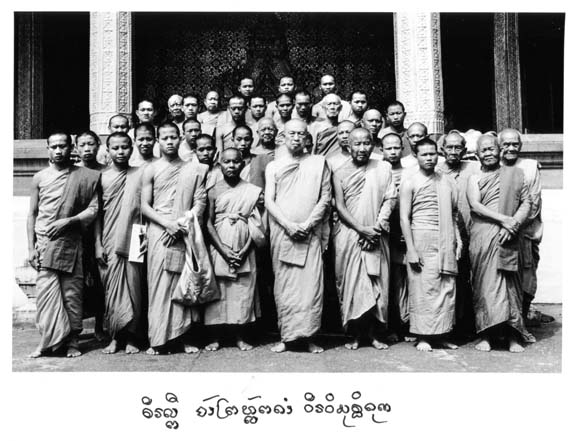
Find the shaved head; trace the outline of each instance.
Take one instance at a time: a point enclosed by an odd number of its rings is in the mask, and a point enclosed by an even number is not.
[[[370,119],[377,118],[382,119],[382,113],[375,109],[370,109],[365,112],[363,116],[363,120],[366,121]]]

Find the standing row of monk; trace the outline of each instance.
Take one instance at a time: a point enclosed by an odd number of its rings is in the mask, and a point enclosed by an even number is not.
[[[144,336],[150,354],[164,353],[178,346],[188,353],[198,351],[198,324],[208,325],[210,340],[205,350],[218,350],[222,335],[220,324],[229,326],[241,351],[251,349],[244,329],[261,315],[260,295],[273,292],[281,341],[271,348],[280,353],[301,342],[312,353],[323,352],[315,338],[321,323],[325,284],[336,284],[343,326],[351,338],[345,347],[356,350],[365,338],[376,349],[387,349],[387,341],[417,340],[416,349],[429,352],[435,346],[454,350],[453,332],[478,334],[477,350],[489,351],[495,341],[504,340],[510,352],[524,351],[524,343],[535,341],[524,322],[536,289],[536,268],[542,231],[539,169],[535,160],[520,159],[521,134],[512,128],[478,137],[476,153],[478,161],[465,161],[466,139],[456,130],[434,142],[421,122],[404,127],[405,108],[398,100],[386,106],[387,128],[379,111],[367,107],[366,93],[354,92],[349,104],[334,93],[334,78],[328,75],[320,80],[324,98],[313,107],[309,92],[294,92],[293,78],[281,79],[277,101],[269,104],[253,93],[253,82],[243,80],[238,90],[249,92],[230,98],[227,112],[217,111],[217,92],[206,94],[206,112],[196,115],[199,101],[192,96],[171,98],[168,105],[174,120],[153,126],[154,108],[146,99],[137,106],[138,123],[132,132],[126,116],[112,116],[105,147],[91,130],[75,138],[81,166],[72,165],[72,137],[65,132],[54,132],[48,139],[49,167],[34,175],[28,228],[30,264],[37,270],[37,325],[42,338],[32,357],[64,348],[70,358],[81,354],[77,340],[82,328],[82,307],[88,279],[100,279],[105,293],[101,319],[96,321],[96,333],[106,328],[112,340],[103,352],[138,352]],[[188,282],[182,275],[193,234],[203,235],[220,298],[199,307],[171,301],[175,292]],[[144,234],[147,240],[146,258],[133,258],[133,248],[141,247]],[[185,112],[192,98],[195,112]]]

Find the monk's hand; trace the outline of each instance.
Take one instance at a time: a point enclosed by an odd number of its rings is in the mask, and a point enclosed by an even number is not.
[[[222,256],[227,263],[231,266],[234,267],[238,267],[240,264],[240,258],[239,253],[233,250],[228,246],[223,244],[222,249]]]
[[[505,217],[501,223],[501,225],[504,229],[508,230],[511,234],[511,235],[515,235],[519,230],[519,224],[514,218],[509,216],[505,216]]]
[[[39,256],[37,250],[34,248],[29,251],[28,263],[37,271],[39,271]]]
[[[380,229],[376,227],[372,226],[361,226],[358,231],[359,235],[372,244],[376,244],[380,238],[381,234]]]
[[[305,239],[308,235],[308,231],[303,225],[291,222],[286,225],[286,232],[291,239],[297,241],[301,241]]]
[[[106,266],[107,264],[107,256],[102,246],[100,245],[96,245],[95,248],[95,257],[98,265],[101,266]]]
[[[70,223],[70,218],[63,218],[65,219],[60,219],[53,222],[47,229],[46,233],[49,239],[55,238],[62,234],[68,227]]]
[[[414,271],[421,271],[423,264],[418,253],[414,250],[407,250],[406,257],[407,261],[411,267]]]
[[[178,239],[180,236],[184,231],[184,227],[179,224],[177,220],[171,220],[166,223],[164,228],[165,228],[166,233],[174,240]]]
[[[506,229],[505,228],[501,228],[498,235],[498,240],[499,244],[503,244],[508,241],[513,237],[511,233]]]

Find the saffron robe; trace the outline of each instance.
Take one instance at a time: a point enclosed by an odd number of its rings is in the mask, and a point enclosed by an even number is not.
[[[238,270],[232,271],[224,259],[212,244],[210,251],[221,296],[220,300],[206,304],[203,322],[208,325],[225,324],[243,324],[255,321],[260,315],[260,308],[257,290],[256,265],[256,253],[253,245],[248,253],[243,263]],[[262,246],[265,241],[265,233],[257,206],[258,200],[262,189],[242,180],[234,187],[229,187],[225,181],[221,181],[209,192],[209,196],[215,205],[215,217],[214,226],[221,242],[236,251],[242,249],[248,241],[253,241],[257,245]]]
[[[106,268],[101,269],[101,276],[104,283],[106,304],[105,321],[108,331],[114,338],[120,331],[125,330],[133,334],[137,334],[141,323],[143,304],[143,280],[144,276],[142,264],[128,261],[132,225],[141,223],[140,206],[142,169],[130,167],[124,170],[117,170],[110,166],[102,175],[103,205],[102,245],[107,258]]]
[[[271,215],[270,217],[270,237],[272,261],[275,276],[274,293],[277,308],[281,340],[285,342],[311,336],[320,328],[323,302],[322,227],[322,222],[329,207],[331,196],[330,172],[323,157],[306,154],[299,158],[287,157],[270,162],[266,170],[266,180],[273,179],[276,185],[276,192],[272,196],[279,208],[290,221],[299,223],[308,222],[313,228],[305,241],[293,241]]]
[[[147,230],[148,237],[147,270],[149,298],[148,318],[149,324],[149,338],[151,347],[158,347],[184,334],[191,326],[192,322],[200,319],[198,308],[185,306],[171,301],[172,292],[176,289],[185,260],[185,244],[183,236],[170,246],[166,246],[167,232],[159,225],[151,221]],[[156,161],[147,167],[154,167],[153,184],[153,203],[152,208],[162,215],[175,220],[182,217],[187,210],[193,210],[198,218],[202,218],[206,204],[205,182],[207,170],[207,165],[177,161],[170,163],[163,161]]]
[[[447,176],[435,173],[430,176],[425,176],[420,173],[416,173],[409,178],[413,186],[411,224],[412,234],[415,248],[423,263],[420,271],[415,271],[407,262],[410,333],[422,335],[437,335],[451,332],[455,322],[455,303],[457,266],[456,255],[456,227],[458,195],[455,182]]]
[[[380,161],[370,160],[365,166],[357,167],[350,161],[335,171],[333,179],[341,184],[347,209],[354,218],[364,226],[380,226],[386,233],[381,235],[377,248],[371,251],[363,251],[360,246],[358,233],[340,220],[334,225],[333,238],[335,257],[336,286],[340,302],[343,325],[346,327],[351,320],[357,320],[369,311],[379,322],[386,323],[388,314],[389,268],[390,262],[387,232],[389,231],[389,218],[396,201],[397,193],[393,183],[390,164]]]
[[[38,182],[39,191],[38,212],[34,228],[36,239],[35,247],[39,257],[40,268],[36,280],[37,300],[36,324],[41,336],[39,346],[41,350],[51,349],[63,343],[70,334],[79,334],[82,330],[82,297],[83,293],[82,232],[86,231],[97,215],[98,209],[98,199],[97,192],[100,176],[99,172],[82,167],[72,166],[61,171],[51,166],[38,172],[35,178]],[[57,238],[49,239],[46,233],[47,229],[55,220],[76,216],[80,219],[80,227],[70,228]]]
[[[498,237],[501,227],[492,221],[481,217],[472,212],[469,249],[472,268],[472,275],[474,306],[476,318],[476,328],[479,333],[497,325],[505,323],[515,329],[525,342],[535,342],[534,338],[526,329],[522,315],[523,296],[518,263],[518,241],[514,239],[502,245],[499,244]],[[478,182],[481,204],[494,211],[522,220],[530,210],[530,200],[522,170],[516,167],[502,167],[494,171],[482,172]]]
[[[211,113],[207,111],[205,111],[197,115],[197,120],[201,125],[201,129],[203,134],[207,134],[214,137],[214,132],[218,122],[220,115],[224,113],[230,113],[228,112],[223,112],[219,111],[215,113]]]
[[[328,157],[338,153],[342,150],[339,145],[337,135],[337,126],[333,126],[328,120],[320,120],[312,124],[309,130],[312,136],[313,142],[313,147],[312,152],[315,154],[322,155]]]

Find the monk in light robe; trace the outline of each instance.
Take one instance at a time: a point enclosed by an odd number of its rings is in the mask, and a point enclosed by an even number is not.
[[[319,88],[323,98],[312,107],[312,116],[320,120],[327,118],[326,110],[326,106],[324,101],[327,96],[331,94],[338,94],[334,77],[331,75],[325,75],[321,77]],[[350,113],[350,103],[341,99],[341,113],[337,122],[347,119]]]
[[[183,236],[186,230],[184,225],[177,222],[188,210],[202,221],[206,202],[205,181],[208,166],[191,162],[184,163],[178,155],[180,132],[175,124],[168,122],[161,125],[158,130],[158,137],[163,157],[148,166],[144,170],[141,202],[143,215],[148,219],[148,275],[149,305],[148,312],[150,349],[146,352],[154,356],[166,349],[166,344],[184,335],[191,328],[192,323],[200,321],[200,315],[197,307],[184,306],[171,300],[171,296],[177,286],[184,265],[185,253],[185,244]],[[188,353],[199,351],[196,346],[184,344],[184,351]]]
[[[130,157],[129,165],[135,167],[139,167],[152,160],[152,158],[158,158],[160,155],[159,145],[156,141],[156,125],[153,123],[156,116],[156,111],[153,103],[148,100],[144,100],[139,103],[135,112],[137,122],[134,127],[134,129],[129,131],[129,133],[136,147]],[[154,141],[152,145],[148,147],[149,139],[148,141],[149,135],[145,135],[146,139],[139,143],[137,139],[137,128],[145,125],[147,131],[151,131]],[[140,149],[139,145],[144,145]],[[140,150],[144,150],[144,155]]]
[[[402,157],[412,155],[412,150],[407,135],[407,130],[404,126],[404,122],[406,115],[404,104],[399,101],[392,101],[387,106],[385,115],[386,125],[380,132],[378,136],[382,139],[386,134],[391,133],[397,134],[401,137],[403,149],[402,152]]]
[[[278,131],[276,139],[277,145],[283,144],[284,136],[284,127],[287,122],[291,119],[294,106],[294,102],[292,96],[288,94],[279,94],[276,100],[277,112],[274,120]]]
[[[230,121],[222,123],[217,126],[214,134],[217,151],[217,158],[224,148],[233,147],[232,134],[234,128],[240,125],[245,125],[245,117],[246,109],[245,105],[246,101],[242,96],[234,96],[229,99],[228,113],[230,116]]]
[[[110,134],[115,132],[119,132],[130,133],[130,122],[127,116],[120,114],[116,114],[111,117],[108,122],[108,129]],[[105,145],[100,145],[96,158],[99,163],[107,166],[110,162]]]
[[[519,269],[518,235],[521,228],[528,218],[531,207],[530,198],[522,170],[517,167],[500,167],[500,150],[496,136],[484,134],[478,139],[477,154],[482,165],[481,173],[470,177],[468,181],[467,195],[471,210],[470,244],[469,249],[472,268],[472,278],[476,327],[481,339],[474,348],[481,351],[490,351],[495,337],[506,336],[509,352],[524,352],[521,342],[535,342],[535,338],[526,329],[522,312],[523,295]]]
[[[358,349],[361,335],[366,333],[374,349],[388,349],[387,345],[378,339],[376,328],[387,323],[389,280],[389,250],[388,245],[389,217],[396,202],[396,191],[392,177],[390,163],[369,158],[373,148],[371,135],[365,128],[356,128],[350,133],[349,144],[351,159],[333,173],[333,187],[340,220],[334,225],[333,234],[335,261],[336,287],[339,295],[343,326],[354,335],[352,341],[345,346],[353,350]]]
[[[234,148],[224,150],[220,160],[224,178],[208,191],[208,207],[207,230],[211,241],[210,252],[221,297],[218,301],[207,303],[204,314],[204,324],[209,325],[233,325],[237,348],[243,351],[252,349],[251,345],[246,342],[244,325],[255,321],[260,315],[260,308],[257,290],[256,255],[254,247],[263,245],[265,241],[265,231],[256,205],[261,196],[261,189],[241,179],[240,174],[243,165],[242,154]],[[220,348],[220,338],[215,334],[213,342],[206,346],[205,350],[214,351]]]
[[[419,122],[414,122],[407,128],[406,135],[410,148],[410,154],[402,156],[401,162],[406,174],[411,174],[417,172],[419,168],[418,163],[414,149],[416,143],[428,137],[428,131],[426,126]],[[438,156],[438,165],[442,165],[445,160],[443,156]]]
[[[206,96],[204,101],[204,105],[206,110],[198,115],[197,120],[201,123],[202,129],[202,133],[207,135],[213,136],[219,117],[223,112],[219,110],[219,96],[218,92],[214,91],[209,91]]]
[[[466,153],[466,140],[458,131],[452,130],[442,140],[441,147],[446,159],[444,163],[437,166],[437,171],[453,178],[456,182],[458,193],[458,227],[462,243],[462,250],[458,265],[457,287],[456,294],[456,322],[455,331],[465,337],[475,334],[474,323],[474,316],[470,278],[469,242],[470,210],[466,194],[468,177],[480,173],[480,161],[470,161],[462,159]]]
[[[33,358],[40,357],[50,350],[56,350],[63,346],[67,348],[67,357],[76,357],[82,355],[79,349],[78,336],[82,330],[82,298],[83,290],[82,235],[97,216],[98,208],[98,187],[101,173],[84,167],[75,167],[71,162],[72,141],[70,135],[60,132],[49,135],[47,148],[50,165],[33,176],[30,200],[30,210],[27,223],[29,261],[32,267],[38,271],[36,284],[37,296],[36,324],[41,336],[39,345],[29,356]]]
[[[137,125],[134,131],[135,134],[134,139],[134,143],[136,148],[131,156],[130,154],[129,165],[132,167],[142,167],[158,159],[158,157],[154,155],[154,149],[157,144],[156,137],[156,129],[151,123],[145,122]],[[139,161],[132,161],[132,156],[137,150],[139,154]]]
[[[502,151],[502,165],[507,166],[516,166],[522,169],[531,200],[531,209],[527,220],[520,233],[520,248],[522,288],[524,293],[523,312],[527,324],[538,322],[548,323],[555,319],[550,316],[538,312],[530,307],[537,291],[537,269],[540,258],[539,249],[543,234],[543,226],[541,217],[542,205],[540,171],[540,164],[535,160],[518,157],[522,147],[522,141],[520,133],[513,129],[505,129],[498,134],[498,138]]]
[[[168,119],[175,124],[176,124],[182,134],[182,124],[185,118],[183,108],[183,96],[176,94],[170,96],[167,102],[168,112],[169,112]]]
[[[338,116],[342,108],[341,99],[335,94],[329,94],[323,99],[323,104],[326,117],[322,120],[318,120],[311,124],[309,130],[312,136],[313,142],[313,149],[312,153],[327,157],[339,152],[337,137]]]
[[[240,174],[240,178],[249,182],[251,173],[251,163],[257,157],[251,151],[251,147],[253,140],[252,130],[247,126],[243,125],[235,128],[233,132],[233,148],[237,149],[241,153],[243,164]]]
[[[101,342],[107,338],[104,329],[105,300],[104,289],[98,269],[95,253],[94,224],[91,224],[87,229],[86,234],[82,234],[83,246],[83,256],[82,260],[83,264],[84,281],[83,300],[83,313],[85,318],[93,316],[95,320],[94,329],[94,335],[97,340]],[[89,130],[77,136],[76,143],[80,161],[79,165],[100,172],[107,167],[99,163],[96,159],[101,142],[99,136],[94,132]]]
[[[96,222],[96,254],[106,294],[106,314],[105,318],[112,340],[102,353],[109,354],[117,352],[120,346],[124,346],[126,354],[139,353],[137,342],[142,312],[142,299],[143,279],[142,264],[128,261],[132,224],[140,224],[141,169],[129,166],[129,158],[132,152],[132,140],[127,134],[118,132],[109,136],[106,141],[111,164],[102,174],[102,218]]]
[[[182,125],[184,138],[180,144],[179,149],[179,155],[182,160],[186,162],[187,161],[193,160],[196,155],[196,141],[198,137],[201,133],[201,124],[195,119],[191,118],[185,120]]]
[[[246,124],[251,128],[254,135],[254,145],[258,145],[259,139],[257,132],[258,125],[260,121],[265,117],[266,109],[266,99],[262,96],[257,95],[253,95],[248,102],[248,109],[247,113],[251,114],[251,122]]]
[[[362,126],[362,121],[364,113],[367,111],[368,107],[367,95],[362,91],[356,91],[351,94],[350,105],[350,111],[349,115],[341,115],[342,120],[348,120],[353,122],[357,128]]]
[[[278,130],[273,119],[268,117],[265,117],[260,120],[256,126],[256,128],[258,135],[258,143],[254,142],[255,147],[251,150],[256,155],[274,156],[276,148],[276,137]]]
[[[375,152],[382,155],[382,144],[381,140],[378,136],[382,127],[383,123],[383,119],[381,114],[378,110],[374,109],[370,109],[365,112],[362,119],[362,126],[370,132],[374,146]]]
[[[192,94],[184,95],[183,101],[183,105],[184,121],[188,119],[192,119],[197,120],[199,107],[199,101],[198,97]]]
[[[280,79],[278,87],[278,94],[287,94],[291,97],[294,97],[295,87],[295,83],[293,78],[289,76],[285,76]],[[266,109],[266,117],[276,119],[278,111],[277,105],[277,101],[273,99],[268,105]]]
[[[433,342],[445,349],[456,349],[459,347],[445,339],[445,335],[452,331],[455,321],[455,305],[457,262],[462,247],[457,225],[458,205],[458,195],[455,183],[452,178],[435,172],[438,155],[437,143],[429,139],[423,139],[415,144],[414,148],[420,169],[400,184],[400,220],[407,250],[408,293],[410,312],[410,332],[417,335],[419,340],[416,347],[420,351],[431,351]]]
[[[321,240],[322,222],[329,207],[331,195],[330,172],[322,156],[316,156],[305,153],[303,143],[307,130],[304,121],[292,120],[285,125],[286,144],[289,155],[270,163],[266,170],[265,204],[270,216],[270,236],[272,259],[275,277],[274,293],[278,312],[281,342],[272,347],[273,352],[284,352],[287,348],[287,343],[304,338],[308,344],[308,350],[316,354],[324,350],[309,340],[320,328],[323,299],[322,245]]]
[[[351,159],[350,151],[349,146],[349,136],[352,131],[355,127],[354,123],[346,120],[339,123],[337,129],[337,138],[340,149],[338,152],[326,159],[332,173],[333,173],[339,168],[347,161]]]
[[[201,134],[197,139],[196,155],[193,160],[197,160],[198,163],[206,165],[208,167],[205,185],[206,191],[213,187],[216,183],[223,179],[223,177],[220,165],[215,161],[216,151],[213,138],[209,135]]]
[[[389,237],[390,259],[389,324],[390,335],[389,340],[394,343],[398,342],[401,337],[408,341],[414,341],[414,338],[408,335],[409,312],[406,263],[406,244],[401,230],[399,204],[396,204],[390,216],[390,232]],[[391,164],[391,171],[394,184],[398,192],[403,176],[404,169],[401,162],[402,152],[402,140],[399,134],[389,133],[382,138],[383,152],[383,159]]]

